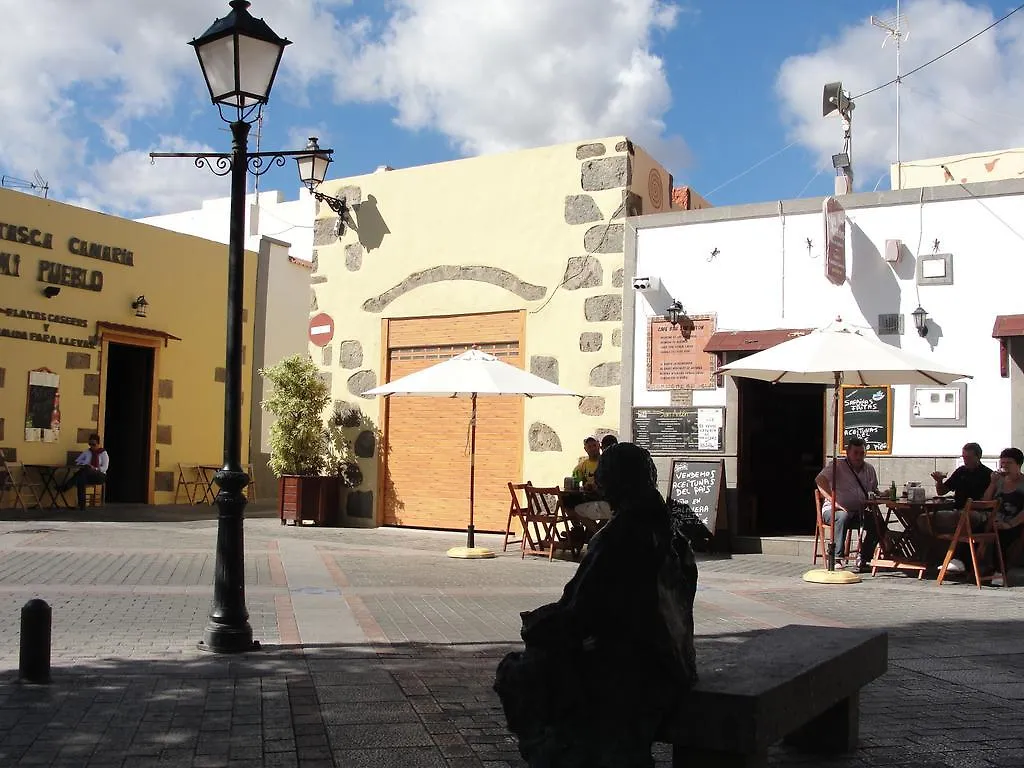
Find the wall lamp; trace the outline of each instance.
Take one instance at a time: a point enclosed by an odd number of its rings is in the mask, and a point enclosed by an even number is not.
[[[685,307],[677,300],[673,300],[667,309],[666,314],[669,321],[673,326],[678,325],[686,315]]]
[[[928,312],[920,305],[911,313],[914,320],[914,324],[920,337],[927,337],[929,331],[927,326],[928,316]]]
[[[131,307],[136,317],[143,318],[147,317],[147,311],[149,304],[144,295],[140,295],[132,302]]]
[[[331,155],[318,147],[318,137],[310,137],[304,153],[297,156],[296,160],[300,179],[315,199],[328,205],[339,218],[338,235],[344,235],[345,221],[349,216],[349,207],[346,198],[336,198],[317,191],[317,187],[326,179],[327,168],[332,161]]]
[[[46,298],[54,298],[60,293],[61,289],[59,286],[46,286],[42,291],[43,296]]]

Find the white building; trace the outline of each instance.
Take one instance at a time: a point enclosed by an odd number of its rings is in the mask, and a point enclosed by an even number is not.
[[[263,380],[256,371],[293,354],[309,352],[308,330],[311,299],[311,277],[315,256],[313,249],[313,224],[316,202],[308,192],[302,189],[297,200],[285,201],[281,192],[270,191],[247,195],[245,247],[261,254],[258,269],[261,276],[266,270],[267,280],[261,280],[261,292],[257,297],[257,305],[265,308],[266,323],[257,330],[254,339],[252,425],[250,436],[250,454],[253,458],[258,498],[272,498],[277,484],[267,468],[269,429],[273,418],[257,406],[264,398]],[[228,244],[230,197],[204,201],[200,209],[139,219],[143,223]],[[202,275],[183,275],[183,296],[187,300],[188,281],[202,279]]]
[[[813,478],[823,465],[831,436],[831,400],[825,387],[767,383],[710,375],[716,366],[776,344],[794,332],[821,327],[836,319],[874,329],[882,340],[912,352],[941,359],[973,375],[969,381],[946,390],[896,386],[889,393],[891,420],[883,450],[870,457],[883,484],[919,481],[931,488],[930,471],[952,471],[965,441],[979,442],[988,458],[1011,445],[1024,446],[1024,314],[1024,252],[1024,180],[1005,180],[991,183],[848,195],[837,198],[845,213],[846,279],[835,285],[826,278],[823,198],[664,213],[632,219],[626,228],[621,433],[626,440],[634,435],[634,418],[688,419],[686,407],[703,407],[711,423],[724,416],[723,442],[693,439],[688,452],[657,457],[660,478],[667,478],[672,458],[725,460],[727,518],[723,520],[739,548],[750,544],[743,537],[814,533]],[[690,335],[696,347],[685,352],[668,367],[663,320],[673,299],[695,323]],[[920,305],[927,313],[926,336],[919,336],[912,313]],[[654,278],[659,290],[637,291],[633,286],[635,276]]]

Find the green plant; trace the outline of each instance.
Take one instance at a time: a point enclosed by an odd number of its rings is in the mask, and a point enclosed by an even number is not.
[[[259,371],[260,375],[271,384],[273,389],[261,405],[276,417],[269,435],[270,454],[269,467],[276,477],[286,475],[319,476],[323,474],[332,455],[327,432],[324,427],[323,414],[330,401],[330,387],[320,378],[320,371],[308,356],[297,354]]]

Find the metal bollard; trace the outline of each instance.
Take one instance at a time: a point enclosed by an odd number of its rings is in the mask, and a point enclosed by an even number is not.
[[[19,680],[30,683],[50,683],[51,634],[52,609],[43,599],[36,598],[28,601],[21,610],[19,674]]]

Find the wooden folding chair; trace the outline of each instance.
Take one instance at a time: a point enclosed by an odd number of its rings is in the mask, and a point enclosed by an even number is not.
[[[179,492],[184,491],[187,500],[190,505],[195,505],[204,497],[206,485],[199,470],[197,465],[177,463],[178,474],[173,503],[178,504]]]
[[[534,487],[530,485],[523,489],[526,496],[527,506],[523,516],[523,528],[522,559],[526,554],[537,555],[547,555],[550,561],[553,557],[556,549],[571,549],[568,532],[568,526],[561,503],[560,491],[559,487]]]
[[[997,509],[1000,504],[996,501],[975,501],[968,499],[960,515],[957,526],[952,534],[933,534],[936,539],[950,541],[949,546],[938,575],[937,584],[941,585],[946,576],[950,562],[953,558],[958,544],[966,543],[970,551],[971,562],[976,584],[980,590],[984,581],[992,581],[999,574],[1005,587],[1008,583],[1004,558],[995,526]],[[984,555],[985,547],[990,541],[994,546],[999,570],[982,577],[978,557]],[[972,530],[971,519],[971,512],[987,512],[981,531],[976,533]],[[975,546],[980,544],[980,549]]]
[[[522,536],[518,539],[512,538],[517,534],[512,529],[512,523],[513,519],[518,520],[521,528],[525,528],[524,516],[525,517],[527,501],[525,505],[520,501],[519,491],[525,491],[528,487],[532,487],[532,482],[528,482],[520,484],[507,483],[511,498],[510,508],[509,510],[503,544],[503,551],[507,551],[507,545],[519,543],[522,548],[525,540]]]
[[[824,500],[820,490],[815,488],[814,492],[816,508],[816,525],[813,557],[812,558],[812,565],[817,563],[820,557],[823,563],[827,562],[827,543],[830,532],[831,524],[824,522],[822,514],[822,508]],[[847,528],[843,550],[849,554],[842,557],[837,556],[836,562],[842,561],[849,562],[855,555],[859,557],[862,542],[861,529],[857,529],[857,539],[856,546],[853,546],[852,540],[853,528]]]
[[[105,483],[93,483],[85,485],[85,496],[86,506],[103,506],[105,498]]]
[[[28,473],[24,466],[21,462],[9,461],[0,456],[0,498],[8,492],[13,493],[15,505],[21,507],[22,511],[27,511],[29,506],[41,507],[40,497],[43,487],[43,483],[30,481]]]

